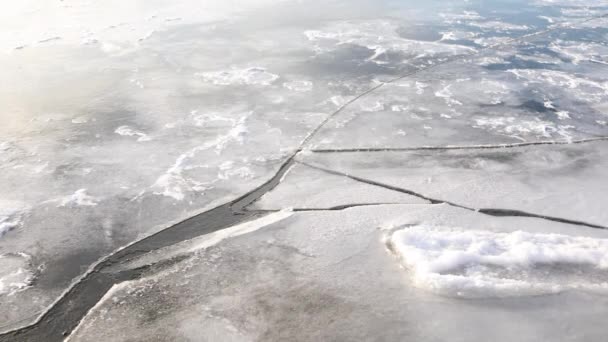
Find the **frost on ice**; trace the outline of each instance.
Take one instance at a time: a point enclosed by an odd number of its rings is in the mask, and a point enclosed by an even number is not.
[[[196,73],[196,75],[202,78],[206,82],[212,83],[218,85],[259,85],[266,86],[270,85],[280,77],[278,75],[268,72],[265,68],[257,67],[251,67],[253,68],[238,69],[236,68],[228,70]]]
[[[120,135],[123,136],[134,136],[138,137],[137,140],[139,142],[149,141],[150,137],[146,134],[137,130],[133,129],[128,126],[119,126],[115,131],[115,133]]]
[[[482,297],[531,295],[554,293],[574,289],[608,292],[608,239],[602,239],[551,234],[530,233],[521,231],[506,233],[418,225],[396,231],[388,239],[389,247],[412,274],[413,281],[416,286],[444,295],[464,297]]]
[[[86,189],[78,189],[74,194],[66,196],[59,201],[59,206],[62,207],[87,206],[97,206],[97,200],[95,197],[88,195]]]
[[[4,235],[10,231],[18,228],[22,226],[24,217],[29,209],[29,207],[24,203],[16,201],[9,201],[0,199],[0,239]]]
[[[10,296],[29,287],[34,278],[33,274],[29,268],[29,256],[23,253],[17,254],[0,254],[0,296],[6,295]]]

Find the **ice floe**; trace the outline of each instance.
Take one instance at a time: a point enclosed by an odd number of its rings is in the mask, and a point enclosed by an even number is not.
[[[98,198],[94,197],[87,194],[87,189],[79,189],[73,194],[66,196],[59,200],[59,205],[57,206],[64,207],[87,206],[96,206],[98,203]]]

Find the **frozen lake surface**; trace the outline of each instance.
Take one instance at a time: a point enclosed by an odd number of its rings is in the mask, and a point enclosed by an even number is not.
[[[0,324],[1,340],[93,340],[264,341],[297,340],[535,341],[542,340],[603,341],[608,331],[601,320],[608,315],[608,175],[608,1],[428,1],[421,5],[405,1],[337,0],[157,1],[75,1],[43,2],[30,0],[0,5],[0,62],[3,67],[0,92]]]

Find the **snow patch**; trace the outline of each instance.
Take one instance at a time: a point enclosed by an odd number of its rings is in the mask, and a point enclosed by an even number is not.
[[[466,11],[466,10],[460,13],[440,13],[439,16],[443,18],[446,24],[462,24],[463,22],[476,21],[484,18],[474,11]]]
[[[245,124],[247,120],[254,112],[247,112],[239,120],[234,120],[232,125],[226,134],[219,135],[214,139],[203,144],[192,148],[178,157],[173,165],[164,174],[160,176],[152,186],[156,190],[153,194],[161,195],[173,198],[179,201],[183,200],[185,197],[184,191],[191,190],[199,191],[206,188],[203,184],[187,178],[183,176],[183,172],[187,166],[189,160],[195,157],[197,153],[214,148],[218,156],[226,148],[229,143],[234,142],[242,144],[245,136],[248,130]]]
[[[531,27],[524,25],[520,25],[499,21],[488,21],[484,22],[472,22],[467,25],[475,27],[482,29],[497,31],[501,32],[508,31],[518,31],[529,30]]]
[[[400,36],[398,33],[399,26],[395,23],[385,20],[369,20],[371,21],[351,22],[349,21],[337,22],[327,26],[324,30],[310,30],[303,32],[307,39],[315,44],[315,51],[320,52],[331,51],[345,45],[355,45],[362,46],[374,52],[367,60],[383,65],[384,61],[376,61],[380,57],[386,55],[386,52],[397,52],[410,55],[413,59],[426,58],[429,56],[457,54],[476,50],[469,47],[451,44],[445,44],[441,42],[429,42],[406,39]]]
[[[328,101],[333,104],[337,107],[341,107],[347,104],[350,99],[350,97],[347,98],[340,95],[335,95],[337,96],[332,96]]]
[[[460,31],[443,31],[445,32],[440,32],[442,35],[440,41],[450,41],[467,40],[472,39],[478,36],[478,34],[474,32]]]
[[[567,125],[556,125],[551,122],[541,120],[537,118],[530,120],[523,120],[512,117],[501,117],[493,118],[484,117],[480,118],[476,118],[473,127],[494,130],[501,134],[509,136],[520,140],[525,141],[525,137],[531,135],[536,137],[551,138],[556,135],[571,141],[572,136],[569,130],[574,127]]]
[[[59,200],[60,204],[57,206],[62,207],[88,206],[97,206],[97,198],[88,195],[86,189],[79,189],[73,194],[65,197]]]
[[[225,180],[230,179],[234,177],[247,178],[253,178],[255,175],[253,171],[249,167],[243,166],[236,168],[234,166],[234,162],[230,161],[227,161],[219,165],[218,179]]]
[[[549,48],[553,51],[570,60],[576,65],[585,61],[598,63],[601,64],[608,64],[608,47],[602,44],[589,42],[576,42],[557,40],[550,44]]]
[[[71,122],[75,124],[81,124],[86,123],[88,122],[88,118],[84,116],[80,116],[72,119]]]
[[[16,254],[0,254],[0,296],[10,296],[16,293],[24,290],[30,286],[34,279],[34,275],[30,268],[30,256],[24,253],[20,253]]]
[[[138,137],[137,141],[140,142],[146,141],[150,141],[151,139],[148,135],[140,131],[134,129],[128,126],[119,126],[115,131],[115,133],[120,135],[123,136],[136,136]]]
[[[283,87],[289,90],[299,92],[304,92],[311,91],[313,87],[313,83],[309,81],[301,80],[297,80],[295,81],[287,82],[283,83]]]
[[[452,107],[453,105],[457,105],[461,106],[462,104],[461,102],[457,100],[452,98],[453,94],[450,89],[452,85],[453,84],[449,84],[444,86],[441,90],[435,92],[435,96],[438,97],[442,98],[449,107]]]
[[[9,201],[0,201],[0,237],[1,237],[10,231],[15,229],[21,227],[23,223],[23,218],[27,209],[25,205],[21,203]]]
[[[521,231],[502,233],[486,231],[465,230],[454,228],[419,225],[393,232],[387,242],[391,251],[397,255],[404,266],[411,271],[414,285],[444,295],[463,297],[495,297],[546,294],[575,289],[606,292],[608,288],[608,239],[602,239],[551,234],[530,233]]]
[[[359,105],[362,111],[367,112],[375,112],[384,110],[384,104],[379,101],[362,101]]]
[[[268,72],[265,68],[259,67],[253,67],[251,68],[239,69],[235,68],[228,70],[196,73],[195,75],[201,77],[206,82],[218,85],[257,85],[266,86],[270,85],[280,77],[278,75]]]

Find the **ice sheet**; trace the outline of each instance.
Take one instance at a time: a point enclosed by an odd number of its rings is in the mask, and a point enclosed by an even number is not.
[[[105,1],[101,3],[79,0],[56,2],[20,1],[0,5],[0,62],[3,67],[0,83],[11,85],[0,90],[0,189],[0,255],[22,258],[0,260],[0,279],[13,279],[0,297],[0,331],[30,323],[93,263],[117,249],[249,191],[270,178],[279,166],[328,115],[340,111],[309,147],[330,148],[372,146],[386,147],[575,139],[606,134],[606,72],[603,67],[606,19],[575,25],[576,21],[604,13],[603,2],[590,6],[584,2],[457,2],[431,1],[420,4],[386,1],[179,1]],[[501,204],[557,214],[602,223],[606,220],[599,209],[605,182],[598,180],[599,168],[585,168],[579,182],[555,192],[553,184],[540,182],[540,191],[520,178],[510,183],[531,199],[522,206],[522,195],[502,200],[504,192],[492,195],[490,180],[479,185],[479,191],[458,195],[442,186],[423,188],[474,204]],[[341,204],[358,198],[417,203],[412,197],[333,178],[299,192],[310,200],[283,193],[295,189],[290,180],[268,196],[281,209],[290,199],[294,205]],[[543,30],[566,23],[570,25],[514,44],[515,36]],[[389,80],[395,81],[342,108],[360,94]],[[331,198],[327,193],[340,185],[350,187],[340,198]],[[538,201],[535,194],[549,195],[550,201]],[[560,164],[570,155],[553,155]],[[577,162],[595,161],[595,157],[587,155]],[[457,186],[465,186],[451,170]],[[479,173],[467,175],[476,184]],[[574,200],[561,195],[576,193]]]
[[[0,79],[11,87],[0,91],[1,104],[0,149],[2,198],[0,205],[0,254],[30,254],[35,281],[26,289],[11,296],[0,295],[2,331],[31,322],[95,261],[118,248],[214,206],[235,198],[267,180],[319,121],[338,107],[328,99],[337,96],[351,97],[369,84],[374,76],[357,77],[352,71],[327,72],[327,63],[315,59],[314,47],[304,35],[305,30],[320,29],[328,22],[347,19],[341,7],[328,3],[323,19],[303,11],[307,4],[294,2],[207,3],[137,2],[125,6],[122,2],[105,3],[102,7],[85,0],[67,3],[40,4],[34,1],[3,5],[4,28],[0,34],[0,62],[5,70]],[[287,22],[281,19],[298,13],[303,15],[301,21]]]
[[[399,205],[353,208],[337,212],[296,213],[287,219],[249,234],[233,238],[197,253],[180,264],[137,281],[124,283],[106,296],[89,314],[71,337],[69,341],[87,341],[100,338],[122,341],[130,338],[133,327],[137,327],[138,336],[166,339],[278,340],[371,339],[431,341],[453,339],[471,341],[509,341],[515,338],[524,341],[543,339],[601,341],[605,333],[600,323],[606,309],[606,296],[575,290],[557,295],[475,299],[443,297],[415,286],[407,269],[401,269],[395,257],[387,252],[383,239],[384,235],[417,227],[444,227],[448,224],[465,228],[461,236],[532,237],[545,241],[555,240],[551,247],[562,246],[557,242],[606,241],[606,232],[526,218],[496,218],[443,205]],[[446,230],[443,240],[455,244],[459,242]],[[519,228],[526,233],[514,233]]]

